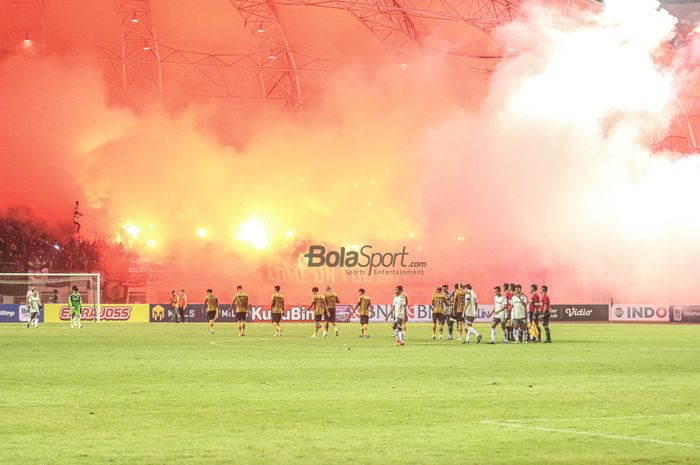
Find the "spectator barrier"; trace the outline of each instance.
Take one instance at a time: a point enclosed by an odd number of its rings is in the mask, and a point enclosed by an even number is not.
[[[607,322],[700,323],[700,305],[623,304],[552,304],[551,322]],[[169,304],[102,304],[100,318],[106,322],[166,323],[176,320]],[[0,323],[26,323],[29,319],[29,312],[26,305],[0,304]],[[43,304],[40,314],[40,322],[68,322],[70,318],[70,308],[65,304]],[[303,305],[287,305],[283,318],[284,322],[314,322],[314,312]],[[410,322],[432,322],[432,306],[423,304],[415,304],[408,307],[408,318]],[[246,322],[271,322],[271,311],[269,305],[252,304],[247,315]],[[336,321],[359,323],[359,316],[351,313],[351,304],[338,304],[336,310]],[[187,305],[185,316],[187,322],[206,322],[202,304]],[[383,322],[390,310],[390,304],[375,304],[370,312],[370,322]],[[493,305],[478,305],[476,322],[481,323],[491,322],[493,315]],[[219,322],[235,322],[235,312],[227,305],[220,305]],[[85,321],[95,320],[95,305],[85,305],[80,316]]]
[[[30,315],[28,307],[26,305],[0,304],[0,323],[25,323],[29,322]],[[39,322],[44,322],[44,317],[43,312],[40,311]]]

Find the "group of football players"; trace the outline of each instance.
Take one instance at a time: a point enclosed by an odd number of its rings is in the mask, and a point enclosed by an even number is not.
[[[538,285],[531,285],[529,298],[523,293],[520,284],[507,283],[494,287],[494,307],[489,344],[496,344],[496,329],[500,326],[503,332],[503,342],[541,342],[542,327],[546,336],[545,343],[551,343],[549,324],[551,313],[547,286],[543,286],[538,294]],[[452,340],[456,326],[457,339],[468,345],[474,335],[476,343],[480,343],[483,337],[474,326],[478,311],[478,299],[475,291],[470,284],[456,283],[451,292],[448,285],[438,286],[432,297],[432,339],[443,339],[444,324],[448,326],[447,340]],[[313,287],[311,300],[308,308],[314,312],[314,331],[311,337],[316,338],[320,332],[323,338],[328,336],[331,326],[337,337],[338,331],[336,316],[336,306],[341,301],[330,285],[322,294],[318,287]],[[404,345],[408,319],[408,297],[402,285],[397,285],[391,305],[384,320],[391,319],[396,345]],[[347,315],[345,321],[356,315],[360,321],[360,338],[369,338],[368,326],[372,310],[372,300],[361,287],[356,303]],[[249,309],[248,296],[239,285],[231,305],[235,310],[239,336],[245,336],[245,320]],[[275,286],[271,306],[276,338],[282,335],[280,323],[285,310],[284,299],[279,286]],[[214,322],[218,316],[218,298],[208,289],[204,310],[208,316],[212,334]]]
[[[541,286],[539,293],[537,284],[530,285],[530,297],[524,294],[520,284],[504,283],[503,287],[499,286],[494,287],[494,306],[489,344],[496,344],[496,330],[500,326],[503,333],[503,342],[523,343],[532,342],[551,343],[550,327],[551,309],[547,286]],[[437,287],[432,297],[432,339],[442,339],[445,322],[448,327],[447,339],[452,341],[455,328],[457,332],[456,338],[464,344],[470,343],[472,335],[479,344],[483,336],[473,327],[478,313],[478,300],[476,292],[470,284],[456,283],[450,292],[448,284]],[[309,309],[314,312],[314,332],[311,337],[316,338],[320,330],[323,338],[327,336],[331,327],[337,337],[336,307],[340,300],[329,284],[322,294],[318,287],[313,287]],[[397,285],[395,289],[393,301],[386,314],[385,321],[391,318],[395,339],[395,345],[404,345],[408,319],[408,297],[402,285]],[[356,315],[360,317],[360,338],[369,338],[368,326],[372,310],[372,300],[361,287],[356,303],[347,315],[345,321]],[[245,336],[246,318],[250,308],[248,295],[239,284],[236,290],[231,307],[235,312],[239,336]],[[279,286],[275,286],[271,301],[271,318],[276,338],[282,335],[281,321],[285,310],[284,297]],[[219,301],[212,289],[208,289],[203,308],[209,322],[209,332],[214,335],[214,324],[219,315]],[[71,326],[80,326],[80,312],[82,303],[78,289],[74,287],[70,297],[71,315]],[[27,298],[31,313],[30,324],[37,326],[39,301],[36,289],[31,285]],[[184,321],[184,308],[180,312],[178,307],[185,307],[184,289],[180,298],[173,293],[172,309],[182,315]],[[543,328],[546,338],[542,341]]]

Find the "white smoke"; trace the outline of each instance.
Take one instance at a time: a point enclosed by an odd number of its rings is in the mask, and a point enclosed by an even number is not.
[[[468,229],[467,262],[481,263],[480,269],[499,268],[505,270],[500,281],[556,277],[559,292],[591,298],[644,298],[691,299],[694,269],[700,254],[700,216],[693,213],[700,198],[700,157],[651,152],[649,132],[665,133],[678,110],[675,97],[683,84],[680,73],[659,60],[663,45],[674,36],[675,19],[654,0],[610,0],[598,16],[562,18],[541,4],[530,3],[524,6],[523,17],[500,30],[499,35],[516,53],[495,72],[488,101],[479,115],[454,115],[441,126],[428,132],[418,152],[420,160],[456,167],[458,173],[444,173],[446,187],[438,196],[463,206],[457,215],[448,213],[425,191],[423,197],[431,200],[423,207],[448,230]]]

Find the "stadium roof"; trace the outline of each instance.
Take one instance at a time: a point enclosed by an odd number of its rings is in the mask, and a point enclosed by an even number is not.
[[[329,72],[350,64],[380,62],[408,68],[415,53],[428,43],[442,43],[453,67],[459,74],[456,84],[464,87],[466,91],[485,88],[491,71],[504,54],[503,45],[492,37],[496,27],[513,19],[521,0],[208,0],[205,8],[197,0],[130,0],[106,1],[3,0],[0,24],[7,24],[0,42],[8,44],[5,52],[60,54],[72,50],[88,52],[105,65],[106,85],[127,102],[145,93],[168,99],[199,97],[234,99],[252,109],[265,102],[266,111],[296,111],[313,99]],[[560,12],[567,13],[575,9],[594,11],[602,7],[596,0],[549,0]],[[689,2],[668,2],[677,15],[697,15],[697,8]],[[29,50],[23,45],[29,40],[34,46]]]
[[[513,0],[211,0],[204,9],[199,1],[131,0],[88,2],[61,2],[49,0],[5,0],[9,5],[4,22],[8,23],[7,52],[11,53],[29,38],[47,53],[73,48],[97,48],[102,50],[124,88],[147,88],[160,94],[178,94],[260,100],[280,102],[286,107],[297,108],[319,83],[325,72],[361,57],[390,57],[401,65],[427,40],[451,42],[450,52],[468,68],[489,69],[502,51],[490,36],[494,28],[512,19],[519,2]],[[563,11],[574,5],[589,9],[599,7],[594,0],[554,0]]]

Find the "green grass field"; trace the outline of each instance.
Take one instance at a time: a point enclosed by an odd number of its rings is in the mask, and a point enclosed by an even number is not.
[[[209,335],[205,324],[86,324],[82,330],[71,330],[67,324],[46,324],[35,330],[8,324],[0,326],[0,407],[0,464],[383,464],[696,464],[700,462],[700,326],[668,325],[563,324],[551,326],[555,344],[485,345],[430,340],[428,324],[411,324],[406,347],[393,347],[389,325],[370,325],[371,339],[359,340],[357,325],[340,325],[341,336],[311,340],[312,324],[287,324],[285,337],[274,340],[270,324],[249,325],[246,338],[235,337],[235,324],[218,324],[216,336]]]

